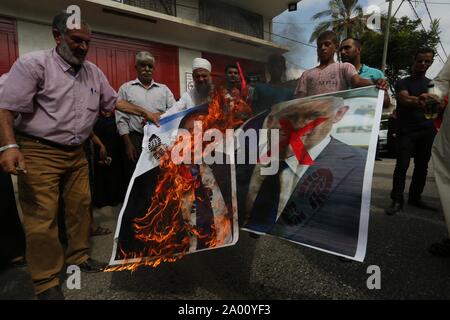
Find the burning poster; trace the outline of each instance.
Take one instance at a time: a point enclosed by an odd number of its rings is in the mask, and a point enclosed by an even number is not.
[[[165,261],[173,262],[190,253],[234,245],[238,239],[238,233],[235,170],[232,159],[234,158],[233,129],[240,126],[252,114],[249,106],[237,96],[233,98],[218,90],[210,104],[189,109],[161,119],[159,129],[154,125],[147,125],[144,130],[143,149],[128,189],[125,201],[119,216],[110,263],[110,271],[121,270],[133,270],[142,265],[156,266]]]
[[[373,87],[368,87],[283,102],[252,118],[243,125],[238,153],[252,154],[250,140],[243,136],[248,132],[254,130],[267,129],[270,135],[279,131],[279,139],[263,139],[258,134],[258,161],[254,165],[246,159],[246,164],[237,164],[237,187],[240,219],[244,222],[243,229],[258,234],[268,234],[300,244],[359,261],[363,261],[366,250],[372,178],[379,126],[382,111],[383,93]],[[279,156],[269,162],[264,160],[274,149]],[[269,166],[277,168],[271,174],[263,173]],[[267,150],[265,156],[260,150]]]

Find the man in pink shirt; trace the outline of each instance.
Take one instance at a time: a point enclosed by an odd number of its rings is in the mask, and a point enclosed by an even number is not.
[[[337,36],[333,31],[327,30],[320,34],[317,40],[317,52],[320,65],[314,68],[305,71],[300,78],[294,95],[298,98],[346,90],[354,88],[369,86],[376,84],[378,88],[387,91],[388,89],[388,84],[386,80],[382,79],[377,80],[375,83],[370,80],[366,79],[360,77],[354,65],[346,63],[335,62],[334,57],[339,47]],[[351,261],[345,258],[340,258],[341,261]]]
[[[375,83],[371,81],[360,77],[354,66],[349,63],[334,62],[334,56],[339,45],[336,34],[332,31],[325,31],[317,38],[317,52],[320,63],[319,66],[304,72],[299,80],[295,94],[297,98],[345,90],[353,88],[368,86],[376,84],[379,89],[388,90],[388,85],[385,79],[380,79]]]
[[[26,54],[20,57],[12,67],[6,79],[0,86],[0,164],[5,172],[18,175],[19,199],[23,214],[23,224],[26,235],[26,257],[39,299],[64,299],[58,277],[64,265],[77,265],[84,272],[97,272],[102,270],[103,265],[89,258],[90,207],[91,201],[89,187],[88,166],[82,145],[91,133],[99,111],[113,111],[116,101],[116,93],[111,87],[102,71],[95,65],[85,60],[89,47],[91,33],[88,25],[84,23],[78,28],[69,29],[67,25],[69,14],[63,13],[55,17],[53,23],[53,34],[57,48]],[[58,239],[57,215],[59,197],[63,197],[65,205],[65,217],[68,240],[65,259],[64,251]],[[13,119],[16,114],[21,114],[21,121],[13,127]]]

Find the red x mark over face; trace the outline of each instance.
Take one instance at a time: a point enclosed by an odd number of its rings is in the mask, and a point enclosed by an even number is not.
[[[327,120],[329,118],[323,117],[314,120],[310,122],[306,125],[297,130],[295,130],[291,122],[287,119],[280,119],[279,123],[283,131],[288,138],[280,141],[280,149],[286,148],[288,144],[292,147],[294,153],[300,165],[313,165],[314,162],[308,152],[308,151],[303,143],[302,138],[307,134],[314,130],[318,126]],[[271,152],[269,150],[267,157],[261,157],[266,159],[270,156]]]

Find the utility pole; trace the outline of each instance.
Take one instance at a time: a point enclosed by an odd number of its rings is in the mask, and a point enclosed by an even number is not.
[[[389,37],[391,20],[391,16],[392,10],[393,0],[387,0],[385,1],[389,1],[388,15],[386,32],[385,33],[384,45],[382,61],[382,71],[385,72],[386,68],[387,53],[388,47]]]

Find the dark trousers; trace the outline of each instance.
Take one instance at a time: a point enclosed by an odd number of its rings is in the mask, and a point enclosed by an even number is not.
[[[398,149],[396,166],[394,171],[393,180],[393,188],[391,194],[391,199],[397,202],[403,203],[403,195],[405,187],[406,174],[412,157],[414,158],[414,170],[409,192],[409,200],[420,200],[424,188],[426,183],[426,179],[428,168],[428,163],[431,157],[431,150],[436,131],[433,127],[419,130],[407,132],[402,132],[398,134]]]
[[[25,255],[25,236],[19,216],[16,204],[11,176],[0,169],[0,247],[0,270],[7,265],[14,259]]]
[[[129,135],[130,139],[132,143],[136,149],[138,154],[138,158],[139,158],[140,155],[142,150],[143,134],[137,133],[139,132],[130,132]],[[125,162],[125,168],[128,184],[131,179],[135,169],[138,159],[135,162],[132,161],[127,158]]]
[[[93,184],[92,188],[93,192],[93,203],[95,207],[114,206],[124,201],[128,181],[126,181],[124,163],[126,156],[123,151],[123,143],[121,138],[118,134],[114,116],[107,118],[99,118],[94,128],[94,132],[98,136],[105,146],[107,150],[108,156],[112,158],[111,165],[103,165],[98,163],[99,159],[99,149],[97,145],[94,145],[93,159]]]

